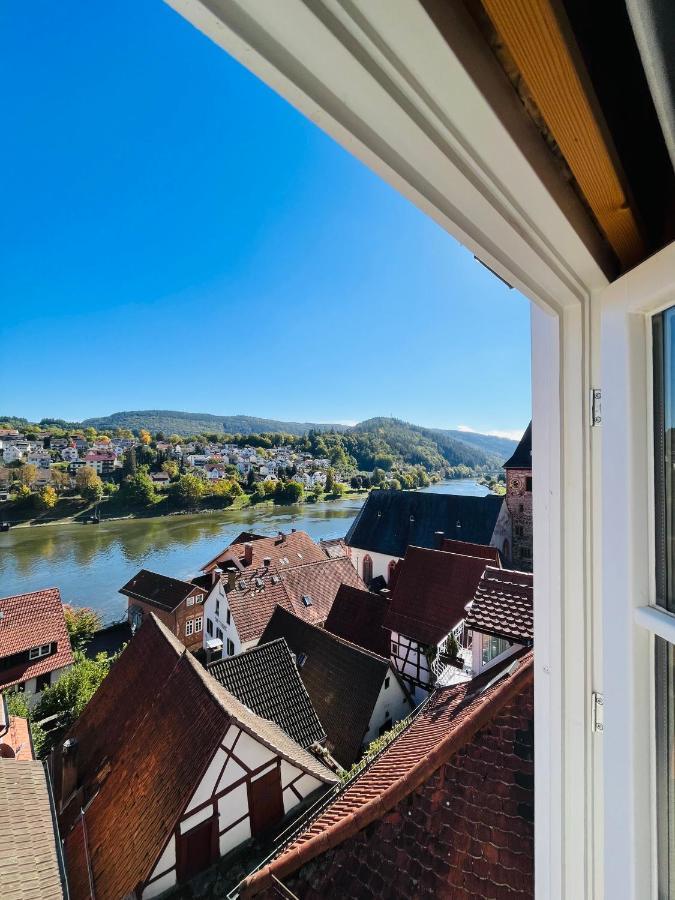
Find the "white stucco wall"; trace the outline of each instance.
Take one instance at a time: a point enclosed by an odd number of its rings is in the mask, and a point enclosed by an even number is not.
[[[388,568],[391,561],[398,561],[401,557],[387,555],[357,548],[351,546],[350,551],[350,558],[359,576],[363,577],[363,558],[370,555],[373,565],[373,578],[379,576],[383,576],[388,585],[389,579],[389,572]]]
[[[227,625],[227,615],[229,608],[226,591],[222,581],[218,581],[212,588],[204,603],[204,610],[205,618],[203,632],[203,645],[205,649],[207,641],[212,638],[216,638],[216,629],[220,629],[223,633],[223,657],[227,656],[227,639],[231,640],[234,645],[234,653],[229,655],[236,655],[251,644],[243,646],[234,622],[234,616],[230,616],[231,622]],[[208,634],[206,621],[209,618],[214,624],[213,635]],[[216,615],[216,602],[219,602],[219,613]]]
[[[387,673],[389,680],[389,686],[385,688],[386,678],[384,680],[370,719],[369,728],[364,737],[364,746],[368,744],[379,736],[379,729],[388,719],[394,724],[407,716],[411,710],[411,706],[402,687],[397,678],[391,665]]]

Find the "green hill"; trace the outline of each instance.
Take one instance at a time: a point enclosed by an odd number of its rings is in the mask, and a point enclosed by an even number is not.
[[[280,432],[301,436],[311,430],[326,431],[333,429],[339,430],[345,426],[326,424],[289,422],[241,415],[229,416],[221,416],[205,413],[195,413],[161,410],[117,412],[105,417],[91,418],[83,421],[81,426],[104,430],[119,428],[126,428],[136,432],[143,427],[154,433],[160,431],[167,435],[174,434],[188,436],[205,433],[252,434],[272,432]]]

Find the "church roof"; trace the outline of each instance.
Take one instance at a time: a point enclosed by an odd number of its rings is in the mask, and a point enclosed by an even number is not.
[[[532,428],[532,423],[530,422],[513,454],[509,460],[505,462],[503,467],[506,469],[512,468],[527,469],[532,469],[532,436],[531,432]]]
[[[490,543],[503,501],[502,497],[491,494],[483,497],[408,491],[378,490],[371,492],[348,532],[346,539],[348,546],[403,558],[409,545],[435,550],[439,544],[439,532],[443,532],[443,537],[486,545]]]

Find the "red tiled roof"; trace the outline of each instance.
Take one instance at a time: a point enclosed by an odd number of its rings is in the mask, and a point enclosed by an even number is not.
[[[501,566],[499,551],[495,547],[451,539],[443,538],[440,549],[446,552],[451,552],[485,559],[490,561],[497,567]]]
[[[205,565],[202,571],[208,571],[217,566],[221,566],[229,560],[235,562],[239,568],[245,568],[245,543],[251,543],[253,548],[253,558],[249,568],[258,568],[263,565],[263,559],[270,557],[272,566],[284,569],[312,562],[322,561],[327,557],[321,547],[304,531],[296,531],[287,534],[265,537],[248,533],[242,533],[224,550]]]
[[[464,617],[466,604],[473,598],[476,588],[486,566],[485,559],[416,547],[409,547],[404,558],[399,564],[389,610],[384,620],[384,626],[398,632],[420,643],[431,645],[439,643]]]
[[[322,870],[333,869],[334,854],[317,861],[312,868],[312,886],[317,896],[407,897],[420,895],[465,898],[533,896],[533,786],[532,707],[533,661],[531,650],[511,659],[500,669],[460,685],[435,691],[411,723],[378,757],[329,801],[301,829],[268,865],[248,876],[241,886],[240,897],[254,896],[271,885],[273,876],[282,881],[329,850],[341,851],[358,834],[357,857],[342,861],[340,887],[322,882]],[[392,851],[388,870],[368,858],[373,844],[381,848],[384,841]],[[409,871],[423,876],[422,862],[426,871],[433,866],[423,892],[419,887],[410,889]],[[302,887],[291,881],[288,888],[303,896]],[[375,870],[378,877],[366,886]]]
[[[271,566],[267,568],[261,566],[238,574],[234,589],[227,591],[228,604],[241,641],[246,642],[259,638],[267,625],[277,605],[296,614],[308,622],[323,623],[328,615],[340,585],[345,584],[360,588],[365,587],[348,558],[327,559],[322,555],[320,561],[288,568]],[[306,605],[302,597],[310,597],[311,603]]]
[[[533,642],[533,574],[524,572],[498,569],[488,566],[479,583],[465,620],[466,627],[487,634],[512,640],[519,644],[528,645]]]
[[[0,658],[24,653],[35,647],[56,643],[56,653],[34,660],[19,660],[9,668],[0,670],[0,690],[18,683],[72,664],[73,655],[65,621],[59,589],[52,588],[14,596],[0,598]]]
[[[344,584],[339,589],[325,623],[326,630],[355,644],[387,658],[390,653],[391,631],[382,625],[389,605],[389,598]]]
[[[77,739],[77,763],[82,795],[72,802],[86,806],[69,832],[69,807],[60,817],[72,900],[83,900],[90,896],[87,858],[90,866],[96,900],[116,900],[131,894],[147,877],[232,719],[244,730],[288,760],[328,783],[335,777],[273,723],[254,714],[214,680],[159,620],[151,614],[127,647],[66,737]],[[61,797],[60,760],[57,756],[54,765],[56,805]]]
[[[15,716],[10,716],[8,721],[4,726],[0,718],[0,758],[13,758],[19,760],[33,760],[34,756],[29,726],[27,719]]]

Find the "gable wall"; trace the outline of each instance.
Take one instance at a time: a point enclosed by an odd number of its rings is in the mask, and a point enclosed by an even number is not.
[[[142,893],[142,900],[149,900],[176,884],[177,838],[208,819],[217,818],[219,852],[222,857],[251,837],[251,827],[248,797],[248,784],[275,768],[280,768],[284,813],[288,813],[308,795],[321,786],[321,782],[280,757],[233,723],[227,730],[211,761],[188,803],[175,831],[168,836],[166,845],[155,865]]]
[[[389,680],[389,687],[385,687],[386,677],[384,680],[370,719],[369,728],[364,737],[364,745],[367,746],[371,742],[379,737],[379,730],[388,720],[392,725],[404,718],[411,712],[411,704],[406,695],[391,665],[387,673]]]
[[[236,628],[233,615],[229,625],[227,625],[227,613],[229,609],[227,598],[227,593],[222,582],[218,582],[209,593],[204,605],[205,617],[203,637],[203,645],[206,646],[206,641],[211,637],[206,631],[206,620],[207,616],[214,624],[213,637],[216,638],[216,629],[220,628],[223,633],[223,658],[227,655],[227,638],[233,642],[235,655],[248,648],[243,646]],[[219,615],[216,614],[216,601],[219,601]]]
[[[385,581],[389,583],[389,564],[392,560],[398,561],[401,557],[383,554],[354,547],[350,547],[350,554],[351,561],[355,568],[358,575],[363,578],[363,559],[367,554],[372,559],[373,567],[373,578],[380,576],[384,577]]]

